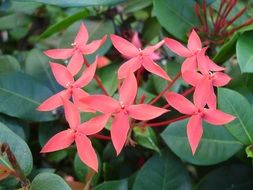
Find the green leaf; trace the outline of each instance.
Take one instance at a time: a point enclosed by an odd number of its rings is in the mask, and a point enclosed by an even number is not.
[[[9,144],[11,150],[14,154],[23,172],[27,175],[32,171],[33,165],[33,160],[31,152],[29,148],[25,142],[17,135],[5,126],[4,124],[0,123],[0,143],[8,143],[8,146]],[[8,184],[12,183],[16,181],[14,177],[10,177],[3,181],[1,181],[0,186],[4,186]],[[4,157],[0,156],[0,163],[2,164],[3,158]]]
[[[35,110],[41,103],[43,101],[53,95],[51,91],[46,87],[42,85],[29,76],[23,73],[11,73],[9,74],[4,74],[0,76],[0,112],[7,114],[7,115],[33,121],[47,121],[54,120],[57,118],[51,113],[39,112]]]
[[[9,72],[18,71],[20,70],[20,65],[18,61],[17,62],[16,58],[10,55],[1,55],[0,58],[0,73],[5,73]]]
[[[253,140],[253,109],[249,102],[247,101],[245,97],[244,97],[236,91],[224,88],[219,88],[218,91],[218,102],[219,108],[223,110],[225,112],[235,116],[237,119],[225,125],[226,127],[233,136],[241,142],[246,145],[248,145],[252,144]]]
[[[30,190],[71,190],[71,189],[65,181],[59,176],[55,174],[51,173],[48,173],[44,172],[46,173],[41,173],[36,176],[32,182],[30,188]]]
[[[124,9],[124,13],[131,13],[136,12],[149,6],[152,4],[152,0],[144,0],[146,1],[140,0],[133,0],[129,1],[125,1],[127,2],[123,4]]]
[[[253,158],[253,146],[251,145],[250,145],[246,147],[245,150],[245,151],[247,155],[247,157]]]
[[[39,36],[40,39],[43,39],[48,37],[55,33],[60,31],[66,28],[76,21],[79,20],[83,19],[89,15],[89,11],[87,10],[83,10],[81,11],[76,13],[72,15],[67,17],[55,24],[50,26],[50,27]]]
[[[72,1],[68,0],[14,0],[17,1],[23,1],[38,2],[46,4],[54,5],[62,7],[78,7],[83,6],[81,7],[92,6],[110,5],[121,3],[125,0],[76,0]]]
[[[14,13],[12,14],[0,17],[0,30],[4,30],[16,28],[20,26],[24,26],[29,24],[30,22],[30,18],[27,16],[23,14],[19,13]]]
[[[181,0],[179,4],[183,6],[179,6],[178,1],[179,0],[153,0],[154,5],[154,9],[155,15],[162,26],[171,34],[177,38],[183,41],[186,41],[186,35],[193,27],[197,26],[197,18],[194,11],[194,6],[195,2],[192,0]]]
[[[253,185],[252,175],[253,175],[252,167],[244,165],[230,165],[228,166],[224,166],[217,169],[213,171],[206,175],[194,189],[197,190],[212,190],[216,189],[229,190],[248,190],[252,189]]]
[[[163,139],[170,149],[178,156],[182,159],[190,163],[198,165],[210,165],[219,163],[226,160],[231,157],[235,154],[242,148],[242,144],[238,141],[234,139],[224,127],[220,126],[215,126],[205,123],[203,123],[204,132],[197,149],[195,155],[193,156],[189,145],[187,136],[186,131],[186,127],[188,119],[176,122],[170,125],[163,131],[161,135]]]
[[[165,152],[165,151],[161,153],[163,154],[158,154],[149,159],[141,169],[137,175],[133,186],[133,190],[152,190],[157,189],[161,190],[176,189],[190,189],[191,185],[190,181],[189,176],[182,163],[174,156],[169,152]]]
[[[101,184],[95,187],[93,190],[128,190],[128,181],[125,179],[116,181],[110,181],[104,182]]]
[[[249,31],[251,32],[246,32],[240,36],[237,42],[236,47],[236,53],[238,60],[239,65],[242,73],[253,73],[253,50],[252,46],[253,40],[253,31]]]
[[[133,129],[133,133],[135,141],[140,145],[146,148],[148,148],[155,151],[160,152],[160,150],[158,146],[158,143],[156,135],[153,129],[149,127],[134,127]]]

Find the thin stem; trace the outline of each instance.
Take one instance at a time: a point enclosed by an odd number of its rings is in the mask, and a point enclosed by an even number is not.
[[[175,77],[165,88],[159,95],[150,102],[149,103],[149,104],[153,104],[157,102],[167,91],[169,89],[173,86],[175,82],[179,79],[181,75],[181,71],[179,71]]]
[[[186,96],[193,92],[195,89],[195,87],[191,87],[191,88],[187,90],[183,93],[180,95],[185,96]]]
[[[111,140],[111,137],[98,134],[95,134],[90,136],[98,139],[107,140]]]
[[[101,89],[105,95],[109,96],[109,94],[102,83],[100,78],[99,78],[95,73],[94,78],[96,81],[98,85]],[[84,57],[84,64],[87,66],[85,67],[89,67],[90,66],[86,59]]]
[[[146,123],[143,125],[147,126],[152,127],[157,127],[167,125],[177,121],[179,121],[187,118],[191,116],[189,115],[185,115],[178,117],[164,121],[160,122],[150,123]]]

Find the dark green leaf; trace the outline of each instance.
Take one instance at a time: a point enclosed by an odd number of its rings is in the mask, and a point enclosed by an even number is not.
[[[43,101],[53,95],[51,91],[46,87],[42,85],[29,76],[25,74],[21,73],[9,73],[11,74],[0,75],[0,101],[1,99],[0,108],[0,112],[4,113],[8,115],[24,119],[35,121],[47,121],[54,120],[57,118],[51,113],[39,112],[35,110],[41,103]]]
[[[194,27],[197,26],[197,18],[194,11],[194,6],[195,2],[192,0],[181,0],[180,3],[181,7],[180,5],[179,7],[178,0],[153,0],[154,5],[154,9],[155,15],[162,26],[171,34],[177,38],[183,41],[186,41],[186,37],[188,32]]]
[[[253,109],[249,102],[247,101],[245,97],[244,97],[236,91],[224,88],[219,88],[218,91],[218,102],[219,108],[223,110],[225,112],[235,116],[237,119],[225,125],[231,134],[241,142],[246,145],[250,145],[253,141],[253,116],[252,118],[253,113]]]
[[[30,188],[30,190],[71,190],[71,189],[65,181],[59,176],[55,174],[51,173],[48,173],[44,172],[46,173],[41,173],[36,176],[32,182]]]
[[[9,15],[1,17],[0,18],[0,30],[3,30],[16,28],[20,26],[28,25],[30,22],[30,21],[29,17],[23,14],[19,13],[14,13]]]
[[[152,4],[152,0],[144,0],[146,1],[140,0],[130,0],[132,1],[128,1],[123,5],[124,9],[124,13],[130,13],[135,12],[142,9],[147,7],[151,5]]]
[[[8,55],[1,55],[0,58],[0,73],[5,73],[9,72],[18,71],[20,70],[20,65],[18,61],[17,61],[15,57]]]
[[[125,179],[121,180],[115,181],[108,181],[101,184],[95,187],[93,190],[128,190],[128,181]]]
[[[152,190],[157,189],[161,190],[176,189],[182,189],[186,190],[191,189],[191,183],[189,177],[189,176],[182,163],[174,156],[169,152],[165,152],[165,151],[161,153],[163,154],[158,154],[149,159],[142,168],[137,175],[133,186],[133,190]]]
[[[242,144],[238,141],[234,139],[224,127],[220,126],[213,126],[207,123],[203,123],[204,132],[197,149],[195,155],[193,156],[189,145],[188,140],[186,133],[186,127],[188,119],[176,122],[170,125],[165,129],[161,135],[163,139],[170,149],[178,156],[182,159],[188,162],[198,165],[210,165],[218,163],[226,160],[231,157],[236,153],[242,148]]]

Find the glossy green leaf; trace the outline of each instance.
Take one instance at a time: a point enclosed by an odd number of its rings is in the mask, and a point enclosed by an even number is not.
[[[125,0],[76,0],[72,1],[66,0],[14,0],[17,1],[24,1],[39,2],[41,3],[54,5],[64,7],[78,7],[83,6],[81,7],[92,6],[110,5],[121,3]]]
[[[242,73],[253,73],[253,51],[252,47],[253,39],[253,31],[249,31],[251,32],[246,32],[240,36],[236,45],[236,53],[238,60],[239,65]]]
[[[4,73],[18,71],[20,70],[20,65],[18,61],[17,62],[16,58],[10,55],[1,55],[0,58],[0,73]]]
[[[19,13],[14,13],[12,14],[0,17],[0,30],[12,29],[20,26],[28,25],[30,22],[30,18],[27,16],[23,14]]]
[[[25,142],[18,136],[12,131],[6,127],[3,123],[0,123],[0,143],[8,143],[8,146],[9,144],[11,150],[14,154],[23,172],[27,175],[32,171],[33,165],[33,160],[31,152],[29,148]],[[8,186],[8,184],[15,184],[15,180],[16,181],[14,177],[10,177],[3,181],[1,181],[0,186]],[[3,158],[1,155],[0,159],[0,163],[2,164]]]
[[[134,139],[137,143],[138,144],[146,148],[160,152],[160,150],[158,146],[158,142],[157,139],[156,134],[152,128],[148,127],[134,127],[133,130]]]
[[[30,190],[65,190],[71,190],[71,189],[65,181],[59,176],[55,174],[51,173],[48,173],[44,172],[46,173],[41,173],[36,176],[32,182],[30,188]]]
[[[129,1],[125,1],[127,2],[123,5],[124,9],[124,13],[130,13],[138,11],[151,5],[152,4],[152,0],[144,0],[146,1],[140,0],[133,0]]]
[[[45,31],[41,34],[39,38],[42,39],[46,38],[57,32],[61,31],[61,30],[66,28],[76,21],[79,20],[83,19],[89,15],[89,11],[87,10],[83,10],[81,11],[76,13],[72,15],[67,17],[55,24],[51,26]]]
[[[253,109],[249,102],[247,101],[245,97],[244,97],[236,91],[224,88],[219,88],[218,91],[218,102],[219,108],[225,112],[235,116],[237,119],[225,125],[226,127],[233,136],[241,142],[246,145],[250,145],[253,141],[253,116],[252,118],[253,113]]]
[[[182,159],[190,163],[198,165],[210,165],[219,163],[226,160],[231,157],[235,154],[241,149],[243,145],[237,140],[233,138],[230,134],[224,127],[220,126],[214,126],[203,122],[204,132],[197,149],[195,155],[193,156],[189,145],[187,136],[186,131],[186,127],[188,119],[176,122],[170,125],[163,131],[161,135],[163,139],[169,148],[178,156]]]
[[[101,184],[95,187],[93,190],[128,190],[128,181],[125,179],[116,181],[110,181],[104,182]]]
[[[194,27],[197,26],[198,22],[197,23],[197,18],[194,11],[194,6],[195,2],[192,0],[181,0],[179,4],[183,6],[179,6],[178,1],[179,0],[153,0],[154,5],[154,9],[155,15],[162,26],[171,34],[177,38],[181,40],[186,41],[186,36],[189,31]]]
[[[0,76],[0,112],[7,114],[7,115],[33,121],[46,121],[55,120],[56,118],[52,113],[48,112],[39,112],[35,109],[40,105],[42,101],[53,95],[51,91],[46,87],[42,85],[29,76],[23,73],[11,73],[9,74],[4,74]]]
[[[229,166],[224,166],[212,171],[204,177],[196,187],[195,190],[212,190],[216,189],[227,190],[251,190],[253,186],[253,181],[252,177],[253,173],[252,168],[251,166],[241,165],[227,165]]]
[[[161,153],[163,154],[158,154],[149,159],[141,169],[137,175],[133,186],[133,190],[152,190],[157,189],[161,190],[176,189],[187,189],[185,190],[191,189],[191,184],[188,173],[187,172],[182,163],[170,152],[165,152],[165,151]]]

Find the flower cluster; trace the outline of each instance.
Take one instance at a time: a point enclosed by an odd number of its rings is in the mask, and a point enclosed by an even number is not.
[[[214,87],[224,86],[230,81],[230,77],[223,72],[225,68],[218,66],[205,54],[207,49],[202,47],[200,39],[194,30],[190,34],[187,48],[175,40],[167,38],[154,45],[143,48],[137,33],[135,33],[131,42],[114,34],[109,35],[113,45],[122,55],[126,60],[118,70],[118,77],[119,87],[118,91],[119,97],[117,100],[109,96],[100,79],[95,73],[98,66],[98,58],[90,65],[84,57],[84,56],[95,52],[106,40],[106,36],[99,40],[96,40],[88,44],[88,32],[84,24],[82,23],[72,46],[74,47],[67,49],[54,49],[45,51],[46,55],[54,59],[69,59],[67,66],[61,64],[49,62],[56,81],[65,89],[46,100],[37,108],[40,111],[51,111],[63,105],[66,119],[69,125],[69,128],[54,135],[44,146],[41,151],[43,153],[60,150],[68,147],[75,142],[80,159],[91,168],[96,171],[98,170],[98,160],[90,140],[87,136],[92,135],[99,135],[100,130],[101,132],[110,118],[112,121],[110,132],[113,145],[118,156],[121,151],[128,138],[132,126],[137,124],[144,125],[148,125],[147,121],[158,117],[169,111],[165,106],[162,108],[152,105],[161,97],[165,96],[169,104],[181,113],[190,118],[187,127],[187,134],[192,152],[194,154],[201,138],[203,132],[202,125],[202,119],[214,125],[221,125],[231,121],[236,118],[228,114],[224,113],[216,108],[216,98]],[[138,87],[138,81],[135,76],[141,68],[168,81],[168,86],[155,98],[151,102],[144,104],[142,100],[137,103],[136,99]],[[167,74],[155,61],[160,59],[160,55],[155,51],[165,43],[170,50],[181,56],[186,58],[182,66],[181,73],[173,81]],[[195,88],[193,96],[194,105],[182,95],[172,92],[167,91],[181,75],[184,80]],[[89,94],[82,89],[90,83],[92,79],[95,79],[104,94]],[[95,114],[93,118],[83,123],[80,120],[80,112],[99,112],[101,115]],[[76,79],[76,75],[81,72],[80,77]],[[85,65],[87,69],[81,69]]]

